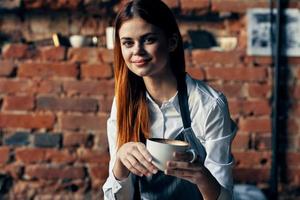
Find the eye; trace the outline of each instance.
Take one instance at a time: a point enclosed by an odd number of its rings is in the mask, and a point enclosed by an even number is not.
[[[154,37],[148,37],[144,39],[144,43],[146,44],[150,44],[154,43],[157,39]]]
[[[122,46],[126,46],[124,47],[129,48],[133,46],[134,45],[133,41],[127,40],[126,41],[122,41]]]

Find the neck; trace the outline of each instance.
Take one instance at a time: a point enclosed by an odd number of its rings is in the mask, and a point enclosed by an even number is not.
[[[168,73],[166,74],[161,76],[149,77],[145,77],[143,78],[145,83],[146,88],[148,92],[153,99],[158,105],[162,105],[163,102],[167,101],[176,94],[177,90],[177,81],[173,73]]]

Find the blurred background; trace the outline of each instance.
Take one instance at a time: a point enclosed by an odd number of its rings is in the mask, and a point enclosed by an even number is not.
[[[114,18],[121,2],[117,0],[0,0],[0,199],[32,199],[36,200],[57,199],[103,199],[102,186],[108,174],[109,155],[106,133],[106,121],[109,115],[114,92],[112,38],[112,29]],[[276,24],[276,15],[273,20],[269,7],[276,8],[276,4],[270,0],[163,0],[173,11],[178,21],[184,41],[187,71],[194,77],[203,80],[213,87],[221,91],[227,96],[232,117],[237,122],[239,129],[233,143],[232,149],[236,160],[234,171],[235,184],[251,184],[262,190],[268,199],[272,199],[276,196],[280,199],[300,199],[300,81],[300,67],[299,46],[293,46],[300,36],[300,32],[294,32],[295,41],[290,44],[293,53],[277,59],[275,50],[279,41],[288,39],[288,35],[283,32],[277,41],[278,32],[269,33],[270,28],[266,21],[268,45],[263,41],[258,44],[254,42],[255,38],[264,39],[263,32],[259,37],[254,29],[262,30],[258,22],[249,19],[254,8],[264,8],[268,20]],[[281,5],[283,10],[295,9],[299,12],[300,0],[287,0]],[[281,73],[275,85],[274,70],[277,64]],[[295,28],[300,22],[300,18],[295,17]],[[275,129],[277,133],[277,139],[272,141]],[[277,110],[272,112],[272,103]],[[283,19],[281,25],[288,24]],[[268,46],[272,51],[264,50]]]

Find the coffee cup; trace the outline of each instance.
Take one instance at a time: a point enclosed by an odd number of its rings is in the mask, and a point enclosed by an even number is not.
[[[87,38],[85,36],[81,35],[73,35],[71,36],[70,36],[69,40],[72,47],[77,48],[82,47],[86,45],[87,45]]]
[[[174,152],[181,152],[181,153],[189,151],[192,153],[193,157],[192,161],[194,161],[196,156],[195,152],[191,151],[189,143],[188,143],[184,141],[170,139],[154,138],[150,138],[146,140],[146,147],[149,152],[152,156],[152,163],[160,170],[164,171],[166,168],[167,161],[171,161],[175,159],[174,158],[173,156]]]

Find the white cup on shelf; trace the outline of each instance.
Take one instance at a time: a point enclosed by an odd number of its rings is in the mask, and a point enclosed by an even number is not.
[[[85,36],[81,35],[74,35],[70,36],[69,40],[72,47],[77,48],[85,46],[87,42],[87,38]]]

